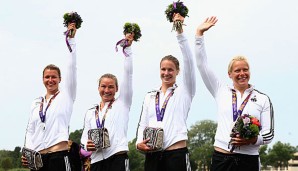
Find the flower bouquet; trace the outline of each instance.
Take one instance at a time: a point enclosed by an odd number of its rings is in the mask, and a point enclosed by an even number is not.
[[[129,22],[125,23],[123,28],[124,28],[123,34],[126,36],[127,34],[131,34],[133,36],[133,40],[136,41],[138,41],[141,36],[142,36],[140,28],[138,24],[134,23],[127,23]],[[119,40],[116,44],[116,51],[118,51],[117,45],[118,46],[119,44],[122,48],[123,46],[123,52],[126,57],[127,55],[124,50],[128,45],[128,41],[127,38],[126,38]]]
[[[78,12],[71,12],[69,13],[65,13],[63,17],[64,18],[64,22],[63,23],[65,27],[69,27],[67,26],[71,23],[75,23],[76,29],[79,29],[81,27],[81,23],[83,22],[79,14],[76,13]],[[65,31],[64,33],[66,36],[66,42],[68,47],[70,51],[71,53],[72,51],[72,50],[68,42],[67,37],[72,35],[74,34],[72,30],[67,30],[69,31]]]
[[[178,2],[173,2],[172,4],[168,5],[168,6],[165,12],[166,16],[166,17],[168,21],[173,23],[172,31],[174,30],[179,31],[183,30],[182,29],[183,22],[182,24],[182,22],[178,20],[179,21],[174,21],[174,23],[173,21],[173,19],[174,13],[178,13],[182,16],[185,17],[189,15],[187,15],[188,13],[188,8],[183,4],[184,3],[179,1],[181,0],[176,1]]]
[[[83,22],[79,14],[76,13],[78,12],[72,12],[68,13],[65,13],[63,17],[64,19],[64,23],[63,23],[65,27],[69,27],[67,26],[71,23],[75,23],[76,24],[76,28],[79,29],[81,27],[81,23]]]
[[[248,114],[239,115],[235,122],[230,135],[231,138],[238,137],[248,139],[250,139],[258,136],[261,128],[261,125],[258,119]],[[236,147],[234,144],[229,152],[233,152]],[[230,142],[231,143],[232,139]]]

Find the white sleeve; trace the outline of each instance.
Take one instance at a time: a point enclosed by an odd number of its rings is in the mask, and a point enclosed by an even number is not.
[[[31,121],[31,117],[28,122],[27,128],[26,129],[25,140],[25,144],[24,146],[28,148],[33,149],[32,136],[32,135],[34,131],[34,126]]]
[[[72,51],[69,55],[68,59],[66,60],[68,61],[67,65],[65,78],[61,78],[65,80],[65,90],[69,96],[74,102],[76,97],[77,79],[77,75],[76,58],[76,46],[75,39],[73,38],[68,38],[69,43],[72,49]]]
[[[208,66],[207,61],[207,57],[205,49],[204,41],[204,37],[202,36],[198,37],[196,37],[195,44],[195,53],[197,66],[200,72],[202,78],[205,84],[205,85],[214,98],[216,97],[216,93],[217,93],[220,86],[220,82],[219,81],[213,72]]]
[[[132,103],[132,99],[133,91],[132,85],[133,69],[133,64],[131,47],[127,47],[126,46],[125,51],[128,55],[127,57],[124,57],[124,72],[123,81],[121,82],[120,89],[119,99],[128,107],[130,107]]]
[[[195,70],[195,66],[193,56],[191,52],[189,44],[184,34],[183,33],[177,35],[177,39],[183,56],[184,69],[183,70],[183,82],[184,86],[192,99],[194,97],[196,90],[196,81]]]
[[[90,122],[91,118],[90,118],[92,114],[91,115],[90,110],[88,110],[85,115],[84,122],[83,130],[81,138],[81,144],[82,144],[84,149],[87,150],[87,146],[86,148],[88,137],[88,132],[91,128],[91,124]],[[95,117],[94,114],[93,116]]]
[[[136,146],[139,142],[140,144],[143,140],[143,132],[145,128],[149,125],[148,116],[147,118],[148,114],[148,109],[150,94],[147,94],[143,103],[142,109],[139,122],[138,124],[137,133]]]
[[[269,96],[265,103],[263,107],[263,111],[262,111],[260,120],[262,129],[261,130],[256,143],[254,144],[257,145],[263,145],[268,144],[273,141],[274,135],[274,114],[273,107],[269,98]]]
[[[36,102],[33,102],[31,106],[31,110],[27,126],[25,136],[25,142],[24,146],[30,149],[33,149],[32,136],[35,131],[35,126],[33,122],[32,124],[32,120],[34,108],[35,105],[33,104]]]

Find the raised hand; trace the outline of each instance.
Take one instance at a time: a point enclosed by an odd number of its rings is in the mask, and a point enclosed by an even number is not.
[[[132,32],[133,33],[127,33],[125,36],[126,41],[127,40],[128,45],[126,46],[131,46],[132,43],[134,39],[134,35],[136,35]]]
[[[174,13],[173,17],[173,21],[178,21],[178,20],[182,22],[183,24],[184,20],[184,17],[182,16],[178,13]]]
[[[198,26],[197,29],[196,35],[198,36],[202,36],[203,35],[205,31],[209,30],[211,27],[215,25],[218,20],[215,16],[211,16],[213,17],[208,18],[210,17],[206,18],[206,19],[203,23]]]
[[[67,30],[71,30],[70,33],[72,34],[69,34],[69,38],[74,38],[76,33],[76,24],[75,23],[72,23],[68,24]]]
[[[181,34],[183,31],[183,27],[184,23],[183,25],[184,21],[184,17],[182,16],[178,13],[174,13],[173,17],[173,21],[174,23],[173,27],[175,27],[175,29],[172,29],[177,31],[177,33]]]

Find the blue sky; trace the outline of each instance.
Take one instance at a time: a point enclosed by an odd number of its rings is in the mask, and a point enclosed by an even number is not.
[[[164,12],[168,4],[174,2],[168,0],[164,1],[156,0],[141,2],[136,0],[116,1],[98,1],[34,0],[19,1],[15,0],[6,1],[0,0],[0,58],[1,62],[0,107],[0,132],[1,138],[0,149],[12,150],[17,146],[23,146],[25,131],[29,115],[31,101],[45,92],[42,82],[42,70],[47,64],[54,63],[62,69],[63,76],[64,64],[68,52],[62,33],[66,30],[63,26],[63,16],[64,12],[77,11],[83,19],[82,27],[78,30],[76,38],[77,43],[78,91],[73,114],[70,125],[70,131],[82,128],[84,115],[87,109],[100,100],[97,88],[97,80],[102,74],[110,72],[116,75],[121,82],[122,76],[122,67],[123,57],[121,52],[115,53],[115,43],[123,37],[122,28],[125,22],[135,22],[139,24],[143,35],[139,42],[133,42],[134,62],[134,74],[133,79],[134,93],[130,116],[128,135],[129,141],[134,138],[144,96],[149,91],[160,84],[159,71],[159,61],[163,56],[171,54],[181,59],[181,53],[176,41],[175,33],[170,31],[172,26],[166,19]],[[194,37],[196,28],[206,17],[214,15],[220,20],[205,36],[209,64],[217,75],[228,84],[232,84],[227,75],[227,65],[232,56],[241,54],[248,57],[251,67],[251,83],[259,90],[269,95],[274,106],[275,118],[275,137],[272,145],[277,141],[288,143],[294,146],[298,146],[297,116],[296,107],[298,94],[295,89],[298,82],[297,60],[298,48],[298,22],[293,16],[297,16],[298,2],[294,0],[279,1],[267,0],[232,0],[222,1],[218,0],[208,1],[183,0],[189,9],[189,16],[185,21],[186,26],[184,30],[193,49],[194,45]],[[203,83],[197,70],[197,92],[192,104],[187,123],[189,127],[197,121],[208,119],[216,121],[216,109],[215,102]],[[182,76],[179,76],[177,82],[181,81]]]

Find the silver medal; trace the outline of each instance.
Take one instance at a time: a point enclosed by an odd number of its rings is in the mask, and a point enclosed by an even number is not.
[[[45,123],[41,123],[40,128],[43,132],[45,129]]]

